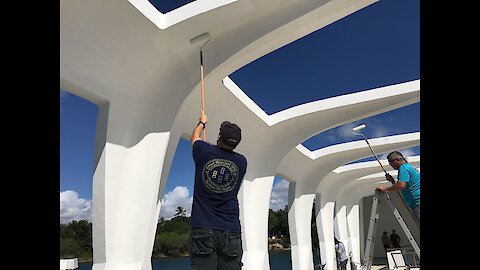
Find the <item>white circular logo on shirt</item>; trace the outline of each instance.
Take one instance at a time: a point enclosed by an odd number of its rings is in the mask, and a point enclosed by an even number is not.
[[[229,160],[221,159],[212,159],[206,163],[202,171],[202,179],[205,186],[210,190],[216,193],[222,193],[232,191],[235,187],[237,183],[239,171],[237,165]]]

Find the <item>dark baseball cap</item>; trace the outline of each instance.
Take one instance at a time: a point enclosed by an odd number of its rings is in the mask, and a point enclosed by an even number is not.
[[[241,129],[235,124],[228,121],[225,121],[221,124],[220,129],[220,135],[224,142],[233,147],[237,146],[241,140]]]

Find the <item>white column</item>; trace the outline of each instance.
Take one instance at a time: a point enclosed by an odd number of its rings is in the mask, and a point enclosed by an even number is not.
[[[316,220],[317,230],[321,255],[321,260],[322,264],[326,264],[327,269],[337,270],[334,237],[334,226],[333,222],[334,214],[334,208],[335,202],[322,202],[321,201],[321,196],[317,194],[316,202],[320,202],[322,203],[316,204]]]
[[[93,182],[92,214],[93,218],[93,253],[94,262],[92,270],[151,270],[151,256],[158,217],[159,206],[157,205],[161,174],[166,150],[170,135],[168,131],[163,133],[149,134],[135,145],[129,148],[106,142],[103,149],[94,173]]]
[[[337,205],[337,212],[335,216],[336,224],[337,224],[336,228],[338,228],[338,232],[336,232],[337,238],[340,241],[344,244],[346,252],[347,257],[349,257],[349,254],[351,250],[351,246],[349,237],[347,221],[346,205]],[[347,270],[351,269],[350,263],[348,263],[347,266]]]
[[[359,203],[355,204],[347,204],[347,221],[350,240],[352,253],[352,261],[356,263],[361,263],[361,258],[362,250],[361,252],[360,229],[360,214]]]
[[[240,208],[240,217],[242,232],[242,241],[244,253],[242,259],[244,265],[242,269],[247,270],[269,270],[268,241],[268,219],[270,199],[274,178],[274,175],[270,176],[256,178],[252,180],[244,179],[238,196]]]
[[[289,205],[288,220],[291,244],[291,248],[292,270],[314,270],[311,237],[311,223],[313,203],[316,194],[295,195],[296,187],[297,183],[291,182],[289,185]]]

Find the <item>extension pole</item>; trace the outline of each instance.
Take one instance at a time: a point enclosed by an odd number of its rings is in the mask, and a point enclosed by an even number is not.
[[[190,40],[190,44],[195,44],[206,39],[208,40],[201,46],[200,51],[200,67],[201,87],[201,107],[203,112],[205,113],[205,98],[204,81],[204,77],[203,72],[204,74],[203,61],[203,53],[202,51],[204,46],[210,41],[210,37],[209,33],[206,32]],[[206,138],[206,126],[203,130],[203,139],[205,142]]]
[[[205,113],[205,97],[204,82],[203,69],[204,71],[203,64],[203,54],[201,49],[200,52],[200,65],[201,83],[201,107],[203,112]],[[206,127],[204,127],[203,132],[203,140],[206,141]]]
[[[367,144],[371,151],[374,155],[376,159],[380,165],[385,174],[387,174],[387,173],[380,161],[375,153],[373,149],[370,145],[366,137],[364,136],[363,136]]]
[[[388,174],[386,170],[384,168],[377,156],[373,149],[369,143],[365,135],[362,134],[364,133],[360,133],[357,131],[363,130],[365,127],[366,129],[366,124],[363,124],[359,126],[353,128],[352,131],[355,135],[359,135],[363,137],[372,153],[380,165],[386,176]],[[392,186],[394,183],[395,182],[392,182]]]

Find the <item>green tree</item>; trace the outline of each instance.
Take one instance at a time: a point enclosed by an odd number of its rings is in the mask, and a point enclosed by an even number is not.
[[[175,217],[170,220],[164,222],[164,225],[159,228],[157,226],[157,231],[160,232],[174,232],[179,234],[188,233],[190,232],[190,219],[191,218],[187,217],[177,216],[179,217]]]
[[[170,256],[179,256],[188,253],[188,240],[189,234],[180,234],[173,232],[163,232],[156,235],[155,241],[157,246],[155,249],[158,253],[154,255],[159,255],[158,252],[165,255]]]
[[[157,226],[157,230],[154,244],[152,257],[157,258],[163,256],[179,256],[188,254],[188,242],[190,231],[190,217],[189,217],[179,215],[169,220],[163,221],[160,226]]]
[[[268,229],[269,235],[273,236],[277,236],[278,234],[278,230],[279,226],[280,226],[278,217],[276,213],[271,209],[269,209],[268,224]]]
[[[286,206],[285,209],[281,209],[276,212],[277,217],[279,221],[278,230],[280,235],[287,236],[289,236],[288,216],[288,209]]]
[[[93,255],[92,244],[92,224],[85,220],[78,221],[73,221],[68,224],[60,224],[60,258],[71,258],[76,257],[80,259],[92,259]]]
[[[68,259],[78,257],[78,254],[80,254],[80,247],[76,241],[74,239],[70,238],[60,238],[60,258],[63,259]]]
[[[285,208],[274,211],[271,209],[269,209],[269,219],[268,228],[269,234],[278,237],[282,238],[278,240],[282,245],[284,247],[290,247],[290,240],[288,222],[288,206],[285,206]]]

